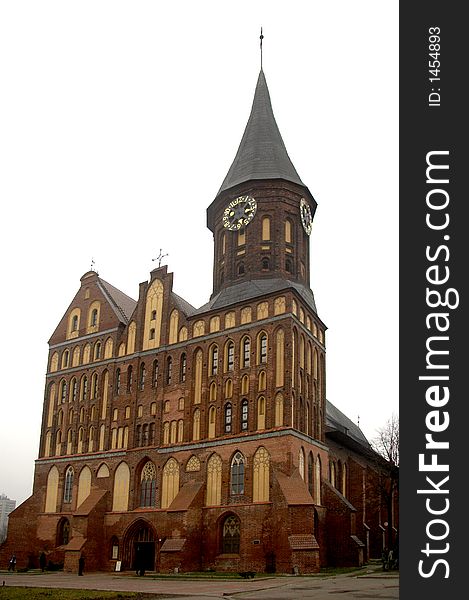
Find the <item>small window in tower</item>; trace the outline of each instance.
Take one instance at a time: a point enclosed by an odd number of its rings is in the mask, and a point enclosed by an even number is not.
[[[166,380],[166,384],[169,385],[172,383],[172,358],[168,356],[167,363]]]
[[[93,327],[97,325],[98,311],[97,309],[93,309],[91,317],[91,326]]]
[[[238,267],[238,275],[243,275],[245,272],[245,268],[243,263],[240,263]]]
[[[245,432],[248,428],[248,400],[246,399],[242,401],[241,409],[242,407],[241,414],[241,430]]]
[[[270,262],[268,258],[266,257],[262,259],[262,270],[267,271],[270,269]]]
[[[151,340],[155,339],[155,328],[150,328],[149,335],[149,339]]]
[[[286,259],[285,266],[286,271],[289,273],[293,273],[292,264],[291,260],[290,259]]]
[[[153,310],[151,314],[151,320],[156,320],[156,310]]]
[[[232,429],[232,407],[231,403],[227,403],[225,406],[224,414],[225,412],[224,427],[225,433],[231,433]]]
[[[244,228],[238,230],[238,246],[240,246],[245,245],[246,241],[246,237],[245,230]]]
[[[78,316],[76,315],[74,315],[72,319],[72,331],[77,331],[78,329]]]

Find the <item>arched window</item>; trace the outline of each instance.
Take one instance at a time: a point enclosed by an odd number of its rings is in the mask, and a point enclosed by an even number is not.
[[[257,408],[257,430],[261,430],[265,429],[265,397],[261,395],[258,399]]]
[[[105,359],[112,358],[113,354],[113,342],[112,338],[108,338],[105,343],[104,356]]]
[[[243,399],[241,403],[241,431],[247,431],[248,429],[248,417],[249,403],[247,399]]]
[[[245,336],[242,341],[241,346],[241,352],[242,368],[246,368],[250,367],[250,338],[247,336]]]
[[[344,462],[342,466],[342,471],[341,492],[345,498],[347,495],[347,466],[345,462]]]
[[[336,487],[336,470],[335,463],[332,461],[330,461],[330,482],[332,486]]]
[[[321,505],[321,463],[319,455],[316,457],[315,468],[315,489],[314,500],[316,505]]]
[[[77,453],[79,454],[83,452],[84,435],[84,431],[83,427],[80,427],[78,431],[78,436]]]
[[[225,349],[225,371],[233,371],[234,369],[234,344],[231,340],[226,344]]]
[[[96,308],[92,310],[90,321],[90,325],[91,327],[95,327],[97,325],[98,319],[98,311]]]
[[[197,442],[200,438],[200,410],[196,409],[193,414],[193,427],[192,440]]]
[[[60,386],[60,403],[62,404],[66,402],[67,386],[66,381],[64,380],[62,380]]]
[[[285,222],[285,242],[289,244],[293,243],[292,227],[292,223],[290,219],[286,219]]]
[[[179,466],[177,462],[174,458],[170,458],[165,465],[163,471],[162,485],[161,508],[165,508],[169,507],[179,491]]]
[[[184,434],[184,421],[181,419],[179,419],[177,425],[177,442],[183,442]]]
[[[231,483],[230,489],[231,491],[231,495],[237,495],[244,494],[244,487],[245,465],[245,459],[242,453],[238,451],[233,457],[231,464],[231,475],[230,479]]]
[[[127,393],[131,393],[132,391],[132,372],[133,370],[131,365],[130,365],[127,370]]]
[[[71,327],[71,331],[74,332],[78,330],[78,315],[74,315],[72,318]]]
[[[299,459],[299,471],[301,476],[304,481],[305,477],[305,457],[303,448],[301,448],[300,447],[298,461]]]
[[[241,383],[241,394],[248,394],[249,392],[249,376],[246,374],[242,376]]]
[[[176,443],[177,437],[177,424],[176,420],[172,420],[170,426],[170,443],[172,444]]]
[[[210,506],[219,505],[221,504],[221,486],[222,464],[221,457],[214,453],[210,458],[207,464],[207,477],[206,500],[206,505]]]
[[[142,391],[144,390],[146,374],[146,370],[144,362],[143,364],[142,362],[140,366],[139,383],[139,390]]]
[[[194,404],[200,404],[202,396],[202,379],[203,357],[202,352],[199,348],[195,354],[195,365],[194,388]]]
[[[215,402],[217,397],[217,386],[214,380],[210,385],[209,392],[209,401],[211,402]]]
[[[80,399],[81,401],[85,401],[87,400],[88,388],[88,381],[86,376],[83,376],[81,380]]]
[[[169,445],[170,433],[170,425],[169,421],[166,421],[163,426],[163,444],[167,445],[168,443]]]
[[[119,367],[116,371],[115,387],[115,391],[116,395],[119,395],[120,393],[121,381],[121,371]]]
[[[99,360],[101,357],[101,342],[97,342],[94,347],[94,360]]]
[[[262,241],[270,241],[270,219],[268,216],[264,216],[262,220]]]
[[[140,507],[156,507],[156,468],[153,462],[148,461],[142,470],[141,476],[140,493]]]
[[[166,371],[166,383],[167,385],[171,385],[172,381],[172,358],[170,357],[167,358]]]
[[[92,475],[89,467],[87,465],[81,470],[78,481],[77,504],[79,508],[84,501],[89,496],[91,489],[91,479]]]
[[[293,269],[292,262],[290,258],[286,258],[285,263],[285,268],[286,272],[291,274],[293,273]]]
[[[57,532],[57,546],[67,545],[70,540],[70,523],[68,519],[64,518],[59,521]]]
[[[312,452],[309,452],[308,457],[308,469],[307,467],[308,475],[308,488],[309,492],[312,497],[314,496],[314,475],[313,456]]]
[[[91,385],[91,398],[94,399],[98,397],[98,375],[95,371],[92,376]]]
[[[270,268],[270,261],[268,257],[264,257],[263,259],[262,257],[262,263],[261,263],[263,272],[264,271],[268,271]]]
[[[259,372],[258,383],[258,391],[262,391],[266,390],[266,373],[265,371],[261,371]]]
[[[222,531],[222,553],[227,554],[239,554],[240,544],[240,520],[234,515],[230,515],[224,520]]]
[[[64,494],[63,499],[64,503],[71,503],[72,499],[73,482],[74,478],[74,472],[71,466],[66,469],[64,488]]]
[[[185,353],[182,353],[180,360],[180,382],[183,383],[186,381],[187,359]]]
[[[226,403],[224,409],[224,432],[227,433],[231,433],[232,431],[232,407],[231,403]]]
[[[241,318],[241,324],[246,324],[251,322],[252,320],[252,308],[249,306],[242,308],[240,316]]]
[[[54,465],[50,470],[48,474],[47,480],[46,495],[44,512],[49,513],[55,513],[57,509],[58,487],[59,474],[57,469]]]
[[[208,438],[212,440],[215,436],[216,422],[216,410],[215,406],[211,406],[209,409],[209,419],[208,434]]]
[[[278,427],[283,426],[284,418],[284,401],[282,393],[278,393],[275,399],[275,426]]]
[[[209,359],[209,371],[211,376],[217,375],[218,371],[218,347],[217,345],[213,345],[210,350]]]
[[[267,363],[267,337],[266,333],[263,332],[259,335],[258,340],[258,364],[263,364]]]
[[[225,383],[225,398],[231,398],[232,396],[233,388],[233,384],[231,379],[227,379]]]
[[[151,375],[151,387],[156,389],[158,386],[158,361],[154,359],[153,363]]]
[[[245,272],[245,268],[243,263],[240,263],[238,266],[238,275],[243,275]]]
[[[69,365],[69,350],[65,350],[62,356],[62,368],[67,368]]]
[[[260,447],[255,453],[253,463],[253,502],[262,502],[269,501],[270,471],[270,456],[268,452],[264,447]]]
[[[124,462],[119,464],[115,472],[114,478],[113,497],[112,511],[128,511],[128,502],[130,482],[130,471],[128,465]]]

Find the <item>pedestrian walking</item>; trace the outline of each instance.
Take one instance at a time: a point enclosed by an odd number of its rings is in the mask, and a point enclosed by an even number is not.
[[[42,572],[44,572],[46,567],[46,562],[47,562],[45,553],[43,551],[40,555],[39,560],[39,564]]]
[[[16,563],[16,558],[15,554],[13,554],[10,559],[9,564],[8,571],[15,571]]]
[[[78,571],[78,575],[81,576],[83,576],[85,561],[85,559],[83,555],[81,555],[78,562],[79,567]]]

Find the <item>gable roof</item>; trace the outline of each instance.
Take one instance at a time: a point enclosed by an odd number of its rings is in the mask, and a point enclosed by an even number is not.
[[[97,285],[103,293],[109,300],[111,305],[119,319],[126,324],[128,323],[135,309],[137,302],[115,287],[101,278],[97,277]]]
[[[372,449],[367,439],[359,427],[352,421],[334,405],[330,401],[326,400],[326,425],[328,429],[328,434],[338,434],[342,440],[346,442],[348,440],[357,443],[368,450]]]

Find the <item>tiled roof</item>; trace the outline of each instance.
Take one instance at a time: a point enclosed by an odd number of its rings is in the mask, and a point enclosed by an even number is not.
[[[186,540],[186,538],[167,538],[161,547],[160,551],[163,552],[179,551],[182,550]]]
[[[312,310],[316,313],[316,307],[313,292],[308,288],[301,284],[280,278],[266,278],[241,282],[223,289],[219,292],[206,304],[196,310],[194,314],[200,314],[212,310],[218,309],[244,301],[268,294],[291,288],[295,289]]]
[[[218,194],[243,182],[264,179],[282,179],[296,183],[304,186],[290,159],[273,114],[269,92],[264,74],[261,69],[257,83],[251,113],[235,158],[220,188]]]
[[[126,324],[128,323],[137,304],[137,302],[115,287],[102,279],[98,277],[98,283],[101,287],[103,292],[108,296],[118,317]]]
[[[370,445],[360,428],[335,406],[328,400],[326,402],[326,425],[333,430],[339,431],[368,449],[370,449]]]
[[[196,308],[184,299],[178,295],[174,292],[172,292],[172,295],[174,302],[178,309],[182,311],[186,316],[190,316],[192,313],[196,312]]]
[[[75,514],[76,516],[83,515],[88,515],[98,503],[105,494],[109,493],[105,490],[101,490],[96,488],[91,488],[90,494],[87,497],[80,505],[76,510]]]
[[[319,546],[313,534],[298,534],[296,535],[290,535],[288,538],[291,550],[306,550],[319,549]]]
[[[276,472],[276,477],[282,492],[288,505],[313,505],[314,503],[312,498],[308,491],[305,483],[298,471],[296,469],[290,477],[280,472]]]
[[[188,482],[181,488],[171,504],[168,508],[168,512],[171,512],[187,510],[190,506],[203,485],[203,482]]]

